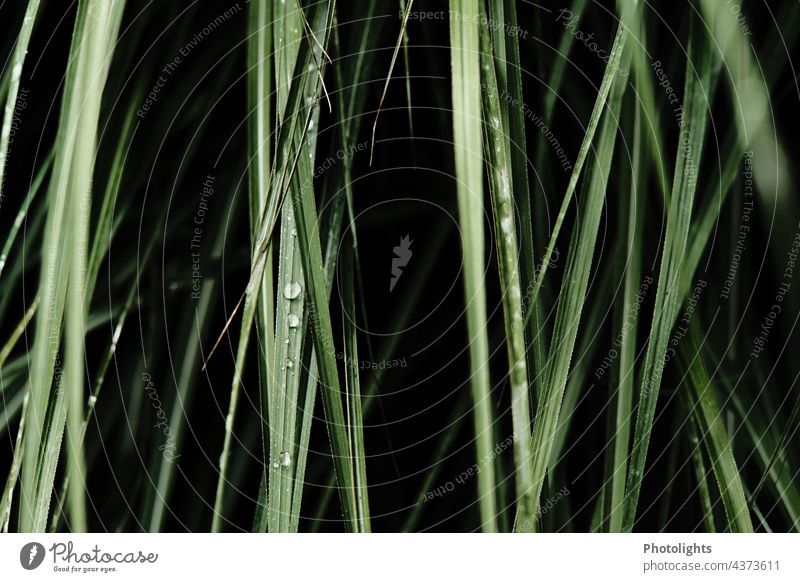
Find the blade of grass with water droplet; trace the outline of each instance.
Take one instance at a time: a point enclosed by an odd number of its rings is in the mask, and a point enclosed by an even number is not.
[[[297,329],[304,316],[305,297],[299,291],[305,283],[295,229],[295,218],[291,205],[285,205],[281,212],[281,227],[278,258],[277,299],[275,304],[274,339],[272,347],[272,361],[270,366],[268,410],[269,430],[269,455],[265,460],[267,464],[267,529],[272,532],[287,532],[292,503],[295,452],[295,429],[298,405],[300,356],[303,351],[303,335]],[[275,96],[279,124],[285,120],[287,100],[300,46],[303,41],[303,20],[299,6],[290,3],[277,4],[274,8],[275,25],[274,33],[276,89]],[[307,135],[304,144],[296,144],[302,158],[313,149],[312,137]],[[307,182],[307,176],[301,176],[300,181]],[[290,192],[297,182],[292,182],[289,186]]]
[[[306,105],[306,84],[310,76],[308,69],[313,60],[312,48],[318,45],[306,34],[298,45],[296,57],[283,115],[274,149],[275,157],[270,175],[269,194],[264,210],[258,218],[258,225],[253,252],[249,282],[239,304],[243,304],[241,330],[236,356],[222,451],[220,455],[220,472],[217,484],[212,522],[212,531],[220,531],[227,470],[231,446],[233,426],[238,404],[238,395],[251,333],[264,280],[274,227],[291,181],[295,178],[295,171],[299,163],[303,163],[304,143],[311,114],[315,103]],[[321,18],[326,22],[325,29],[329,31],[332,20],[333,6],[320,2],[309,6],[305,17],[311,22],[316,22]],[[319,97],[320,77],[315,75],[314,94]],[[238,304],[225,327],[225,330],[238,310]]]

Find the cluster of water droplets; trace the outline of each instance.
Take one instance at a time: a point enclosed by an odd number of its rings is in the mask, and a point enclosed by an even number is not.
[[[290,282],[285,285],[283,291],[284,297],[291,302],[301,296],[302,289],[300,283],[296,282]],[[295,334],[300,324],[300,318],[295,314],[289,314],[287,317],[287,324],[290,330]],[[294,372],[294,363],[291,358],[287,357],[284,365],[281,369],[289,369],[293,376]],[[289,344],[289,339],[285,338],[285,343]]]
[[[292,461],[290,452],[283,451],[279,453],[277,460],[273,462],[273,467],[276,468],[282,467],[286,467],[290,466]]]

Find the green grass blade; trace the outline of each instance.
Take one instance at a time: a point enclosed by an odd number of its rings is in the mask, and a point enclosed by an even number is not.
[[[299,249],[296,243],[294,212],[290,206],[286,206],[282,213],[280,248],[278,264],[278,298],[276,309],[275,359],[272,366],[274,382],[272,396],[270,421],[269,492],[269,532],[288,531],[292,502],[294,467],[296,459],[295,442],[303,335],[297,332],[304,317],[305,300],[299,289],[305,283]]]
[[[117,145],[111,165],[112,169],[105,188],[97,223],[94,229],[95,234],[87,263],[86,278],[86,308],[89,309],[101,263],[109,249],[114,233],[114,220],[120,221],[121,217],[117,203],[126,161],[131,147],[131,136],[138,103],[135,99],[131,99],[119,136]],[[145,93],[140,90],[136,90],[132,93],[137,96]]]
[[[520,229],[519,237],[520,289],[527,289],[533,284],[536,274],[534,243],[534,227],[530,185],[529,180],[524,111],[522,105],[525,101],[522,86],[522,65],[520,55],[519,39],[516,35],[505,34],[494,28],[494,59],[498,89],[503,98],[500,102],[503,123],[509,142],[509,152],[514,200],[518,209]],[[535,373],[544,369],[545,355],[545,334],[540,332],[540,301],[532,305],[523,305],[523,309],[534,309],[525,333],[528,345],[533,346],[527,357],[528,368],[533,374],[537,395],[541,390],[542,375]],[[515,0],[494,0],[489,4],[492,22],[501,22],[507,14],[509,30],[518,30]]]
[[[702,357],[700,332],[695,319],[688,340],[681,351],[682,359],[689,370],[688,379],[690,385],[688,391],[690,406],[699,428],[699,436],[707,449],[728,519],[730,531],[740,533],[752,533],[753,529],[748,506],[726,427],[722,410],[712,381]]]
[[[28,212],[33,201],[40,190],[46,175],[53,161],[52,151],[45,159],[42,166],[38,171],[32,182],[24,201],[17,214],[9,232],[3,247],[0,251],[0,276],[1,276],[8,261],[9,255],[20,229],[28,216]]]
[[[747,399],[728,382],[723,380],[724,394],[731,403],[743,425],[745,434],[748,439],[757,463],[768,476],[770,487],[776,499],[796,531],[800,528],[800,490],[796,481],[795,471],[786,461],[785,456],[779,453],[779,436],[774,429],[773,418],[765,418],[755,399]],[[780,463],[773,463],[772,459],[777,455],[783,457]]]
[[[68,284],[71,290],[63,380],[70,395],[70,433],[77,439],[84,400],[83,387],[84,296],[87,226],[86,214],[90,198],[89,185],[92,177],[100,103],[118,23],[117,12],[122,10],[123,2],[102,8],[96,18],[89,18],[89,6],[86,2],[79,5],[63,101],[45,235],[40,288],[41,303],[37,321],[31,368],[31,389],[23,463],[23,490],[20,526],[21,531],[41,531],[45,528],[66,410],[63,392],[58,390],[52,403],[50,385],[53,378]],[[83,484],[82,477],[71,494],[71,506],[75,529],[86,529]],[[82,476],[81,449],[74,445],[69,450],[68,459],[73,472]]]
[[[483,279],[484,273],[483,183],[481,147],[481,129],[477,122],[481,117],[481,96],[476,88],[480,86],[479,19],[478,0],[450,0],[450,10],[457,15],[450,23],[455,169],[457,184],[458,209],[464,259],[464,287],[467,310],[467,329],[469,342],[477,459],[490,458],[493,445],[493,412],[490,399],[489,352],[487,329],[486,292]],[[488,532],[497,531],[496,481],[493,467],[489,465],[478,474],[478,490],[482,529]]]
[[[628,68],[620,64],[627,36],[627,24],[620,23],[617,30],[608,61],[594,106],[580,147],[570,177],[564,197],[554,224],[552,232],[541,262],[541,267],[538,275],[534,281],[530,295],[530,304],[535,304],[551,261],[560,230],[578,184],[581,173],[603,113],[606,109],[607,101],[612,87],[620,76],[620,69]],[[626,12],[634,12],[639,0],[631,0],[624,5]],[[531,308],[526,316],[526,325],[535,310]]]
[[[29,397],[29,393],[26,393],[22,404],[21,419],[18,428],[11,465],[4,489],[2,499],[0,499],[0,533],[8,533],[13,494],[16,486],[22,460],[23,442],[22,442],[25,429],[25,424],[26,414]]]
[[[296,219],[298,240],[307,287],[301,291],[308,303],[309,317],[319,373],[322,394],[335,468],[342,500],[345,523],[348,529],[354,529],[357,513],[350,496],[353,485],[350,475],[352,474],[351,463],[348,453],[346,429],[334,349],[332,327],[328,305],[328,296],[326,286],[326,276],[323,268],[321,246],[318,228],[319,222],[316,210],[313,191],[304,185],[292,189],[292,202]],[[308,159],[301,159],[301,163],[308,163]],[[310,176],[310,171],[302,173]]]
[[[249,110],[248,127],[249,150],[251,158],[248,170],[249,186],[248,190],[251,249],[251,253],[255,253],[259,226],[258,221],[267,208],[271,165],[272,115],[274,59],[273,48],[273,3],[269,0],[251,1],[248,16],[248,106]],[[260,391],[259,408],[262,421],[262,447],[265,466],[269,461],[269,445],[268,441],[269,425],[270,396],[275,348],[274,343],[275,316],[274,311],[273,253],[271,248],[267,253],[265,273],[255,315],[258,337],[263,344],[264,357],[258,357]],[[262,500],[266,500],[266,469],[259,495]],[[266,519],[259,521],[266,531]]]
[[[322,191],[338,193],[332,201],[326,228],[327,238],[324,244],[324,270],[326,278],[326,294],[330,297],[334,279],[334,269],[339,253],[339,243],[344,226],[345,206],[351,207],[352,201],[351,158],[340,164],[341,172],[329,182],[330,174],[326,175],[326,185]],[[308,378],[302,410],[290,528],[294,532],[298,530],[310,435],[319,376],[315,349],[311,348],[308,360]],[[345,152],[353,143],[351,136],[357,134],[361,118],[351,113],[362,110],[367,94],[359,85],[349,85],[344,82],[341,61],[337,59],[333,64],[337,86],[341,95],[336,99],[340,133],[340,149]],[[352,73],[352,78],[359,78],[373,60],[374,52],[367,49],[370,34],[365,34],[356,41],[358,45],[356,61]],[[369,31],[374,28],[372,19],[378,6],[375,0],[371,0],[367,5],[364,16]],[[340,52],[338,31],[334,31],[333,38],[336,51]],[[336,485],[335,478],[332,474],[328,486],[333,489]],[[351,223],[351,231],[355,237],[356,227]],[[308,330],[307,318],[302,329]],[[343,189],[346,197],[340,196]],[[346,113],[345,104],[351,114]]]
[[[702,447],[698,433],[697,419],[694,415],[688,425],[688,437],[691,448],[692,446],[691,454],[700,498],[700,502],[703,513],[703,520],[705,524],[707,533],[715,533],[717,530],[714,515],[714,505],[711,499],[709,483],[709,474],[707,470]]]
[[[646,181],[647,173],[644,158],[646,147],[644,143],[640,109],[635,110],[631,190],[628,207],[626,234],[623,242],[627,259],[619,331],[622,340],[619,349],[619,377],[617,388],[614,429],[611,449],[613,453],[609,518],[609,532],[619,532],[622,526],[623,506],[630,441],[631,423],[635,385],[636,342],[638,323],[637,295],[644,290],[641,277],[642,251],[640,241],[643,237]]]
[[[530,405],[520,281],[520,266],[512,181],[513,169],[510,157],[512,147],[506,134],[500,102],[500,93],[496,74],[489,20],[481,3],[481,14],[480,43],[481,55],[483,118],[487,167],[494,220],[508,357],[514,449],[516,493],[519,519],[527,521],[533,519],[536,503],[532,492],[533,479],[530,448]]]
[[[538,245],[544,245],[543,241],[547,229],[545,198],[546,194],[553,191],[553,171],[547,161],[547,155],[550,149],[547,143],[545,134],[540,132],[536,140],[533,166],[536,170],[536,179],[531,180],[531,194],[534,199],[531,202],[531,210],[534,214],[533,218],[537,229],[535,241]],[[551,121],[559,101],[558,97],[563,94],[562,85],[565,77],[564,73],[570,61],[570,56],[572,48],[575,43],[575,36],[566,27],[562,33],[555,51],[559,58],[554,58],[553,62],[546,79],[546,88],[543,98],[543,119]],[[576,27],[580,25],[583,20],[588,0],[574,0],[568,12],[564,12],[562,16],[569,18],[568,22]],[[566,163],[562,162],[561,170],[570,171],[568,159]],[[541,390],[541,380],[537,384],[537,390]],[[527,284],[532,284],[533,279]]]
[[[114,16],[121,12],[124,1],[113,5],[109,4],[89,5],[87,9],[87,19],[77,56],[76,75],[83,78],[76,85],[77,98],[82,98],[76,130],[75,145],[70,173],[70,209],[68,213],[69,249],[71,257],[69,290],[67,298],[65,336],[66,352],[65,365],[66,387],[69,399],[67,408],[68,468],[73,477],[69,493],[70,530],[81,532],[87,530],[84,467],[85,463],[81,433],[85,395],[84,381],[85,377],[84,346],[87,294],[86,276],[87,270],[88,224],[91,218],[91,187],[97,143],[98,124],[102,94],[106,79],[111,50],[116,38],[118,22]],[[50,494],[52,483],[42,493]]]
[[[5,88],[5,102],[2,125],[0,129],[0,196],[5,185],[5,172],[12,126],[15,115],[23,67],[40,2],[39,0],[28,0],[21,28],[14,47],[13,56],[10,63],[11,71],[7,88]],[[2,270],[2,265],[0,265],[0,273]]]
[[[311,112],[305,103],[308,68],[312,61],[312,39],[307,37],[299,45],[294,71],[288,91],[286,105],[275,148],[275,157],[270,177],[270,191],[264,211],[259,218],[256,240],[253,250],[250,278],[243,298],[241,331],[235,361],[233,378],[222,451],[220,455],[220,470],[217,484],[212,522],[212,531],[219,531],[221,527],[225,489],[227,485],[227,471],[233,433],[233,426],[238,405],[239,390],[252,328],[265,279],[273,230],[284,200],[285,193],[303,151],[302,147]],[[320,2],[309,7],[307,17],[310,22],[316,22],[321,14],[328,14],[327,23],[331,18],[327,4]]]
[[[653,423],[668,341],[682,301],[679,291],[700,162],[708,115],[707,97],[711,90],[712,58],[696,28],[690,40],[689,59],[696,66],[687,68],[683,103],[684,113],[681,145],[678,152],[667,223],[664,247],[658,279],[653,318],[641,382],[634,437],[627,478],[622,531],[631,531],[635,521],[637,504],[645,469],[648,446]]]
[[[549,473],[553,473],[557,468],[563,456],[568,434],[575,421],[573,416],[582,393],[586,393],[586,387],[591,385],[588,377],[595,353],[602,345],[597,340],[598,336],[602,331],[602,326],[607,315],[602,309],[595,309],[588,312],[584,333],[581,333],[581,343],[576,351],[577,357],[568,378],[559,415],[559,424],[555,435],[549,463]],[[610,280],[599,283],[600,287],[594,297],[598,305],[604,305],[606,300],[610,297],[611,287]]]
[[[9,523],[13,493],[16,487],[22,460],[23,440],[25,425],[25,419],[29,397],[29,391],[25,388],[21,411],[21,418],[16,437],[10,471],[0,501],[0,531],[7,533]],[[21,322],[16,328],[9,339],[0,351],[0,369],[2,369],[14,346],[22,335],[35,314],[39,302],[38,295],[26,312]],[[10,422],[8,405],[3,412],[6,422]]]
[[[596,148],[597,156],[587,179],[578,226],[574,232],[567,259],[567,264],[560,295],[542,395],[538,403],[535,417],[532,441],[534,482],[534,495],[537,501],[537,510],[549,463],[563,396],[586,293],[596,241],[618,129],[617,125],[620,106],[627,82],[615,72],[621,63],[625,64],[621,54],[612,53],[611,61],[614,65],[609,64],[604,79],[610,74],[612,79],[619,79],[609,84],[608,101]],[[620,29],[612,51],[624,51],[625,41],[624,24],[620,24]],[[516,527],[519,531],[533,531],[536,526],[535,519],[524,521],[518,519]]]
[[[372,129],[370,165],[372,161],[372,153],[374,153],[375,138],[380,111],[387,93],[389,85],[397,58],[399,52],[405,38],[408,19],[414,0],[409,0],[407,5],[403,11],[403,17],[401,25],[401,29],[392,55],[389,70],[384,85]],[[407,88],[410,86],[407,84]]]
[[[351,478],[353,485],[352,502],[356,510],[356,532],[367,533],[371,532],[366,469],[366,458],[364,444],[362,403],[358,364],[359,360],[357,345],[357,327],[353,319],[356,313],[355,290],[356,271],[354,265],[355,250],[350,241],[344,255],[344,261],[340,272],[344,282],[343,290],[344,298],[343,313],[345,380],[345,392],[349,449],[352,460],[351,471]]]
[[[298,288],[305,283],[295,229],[295,219],[291,205],[286,205],[282,210],[277,282],[278,298],[275,304],[274,336],[268,405],[269,415],[269,455],[267,459],[268,485],[268,530],[272,532],[287,532],[292,502],[295,455],[295,429],[300,377],[300,356],[303,350],[303,335],[297,333],[297,329],[304,316],[304,297],[300,294],[286,294],[285,290]],[[303,19],[299,6],[290,2],[277,5],[274,10],[275,22],[274,32],[276,89],[276,104],[279,122],[283,122],[295,65],[303,35]],[[305,148],[314,149],[309,135],[304,145],[297,144],[301,156],[305,155]],[[307,176],[302,176],[301,181],[306,182]]]

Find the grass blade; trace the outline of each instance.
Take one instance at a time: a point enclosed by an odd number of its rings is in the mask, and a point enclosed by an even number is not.
[[[495,227],[495,235],[497,248],[511,389],[511,404],[513,431],[516,490],[519,519],[527,521],[532,519],[535,511],[536,501],[533,496],[533,476],[530,460],[530,405],[520,281],[520,267],[512,182],[513,169],[510,158],[512,148],[502,120],[500,98],[487,15],[481,3],[481,17],[480,40],[481,56],[483,116],[486,158]]]
[[[357,327],[353,319],[356,313],[354,256],[355,252],[351,241],[344,253],[344,260],[341,270],[341,275],[344,281],[344,299],[343,326],[345,331],[344,344],[345,378],[345,395],[347,406],[348,445],[352,462],[352,471],[351,478],[353,485],[352,502],[356,510],[356,532],[367,533],[371,532],[366,469],[366,456],[364,446],[363,419],[358,362],[357,335]]]
[[[635,384],[636,341],[638,325],[638,315],[637,300],[644,283],[641,278],[642,248],[638,241],[642,239],[644,222],[646,181],[647,173],[643,158],[646,148],[643,138],[641,111],[637,108],[635,112],[631,190],[624,247],[626,251],[627,261],[621,310],[619,360],[615,422],[612,440],[613,444],[612,477],[608,528],[612,532],[620,532],[622,524],[622,512],[625,488]]]
[[[680,294],[680,282],[686,247],[708,112],[706,100],[711,90],[712,58],[697,30],[694,30],[690,41],[689,60],[696,66],[687,68],[683,100],[685,128],[681,134],[687,136],[678,151],[667,223],[665,240],[655,300],[654,313],[641,383],[634,438],[627,479],[622,530],[629,531],[633,528],[652,427],[668,341],[682,301]]]
[[[740,533],[753,533],[753,528],[747,502],[725,425],[723,413],[714,389],[714,385],[703,361],[699,330],[696,321],[690,332],[689,340],[682,350],[682,358],[689,370],[689,387],[688,394],[692,413],[699,428],[699,437],[705,444],[727,516],[730,531]]]
[[[610,74],[608,103],[603,120],[596,150],[597,156],[588,177],[582,202],[583,208],[568,253],[566,269],[562,285],[542,395],[537,406],[532,439],[534,484],[534,495],[537,501],[536,513],[548,466],[573,350],[583,309],[602,208],[618,130],[617,121],[623,94],[627,84],[617,73],[617,67],[626,62],[618,51],[625,51],[625,24],[623,19],[612,50],[611,62],[615,65],[608,64],[604,81]],[[532,531],[536,528],[535,519],[522,521],[518,519],[516,528],[520,531]],[[625,12],[624,19],[630,18],[630,12],[634,10],[634,3]]]
[[[616,80],[620,75],[620,69],[628,68],[620,65],[627,36],[627,24],[620,23],[617,30],[608,61],[590,119],[586,127],[585,134],[577,155],[560,209],[555,221],[550,238],[542,259],[540,272],[534,281],[530,297],[530,304],[535,305],[540,290],[552,257],[561,227],[578,184],[581,173],[603,113],[605,111],[610,91]],[[624,3],[624,12],[634,12],[639,0],[631,0]],[[531,308],[526,317],[526,325],[535,310]]]
[[[450,23],[455,169],[457,184],[458,208],[464,258],[464,286],[467,315],[467,329],[469,341],[477,459],[490,458],[493,445],[493,413],[490,399],[489,352],[487,329],[486,294],[483,278],[484,244],[483,211],[483,186],[480,126],[476,123],[481,117],[481,98],[476,88],[480,86],[479,31],[478,0],[450,0],[450,12],[456,16]],[[478,474],[478,490],[482,529],[488,532],[497,531],[496,481],[493,466],[489,465]]]
[[[6,165],[9,149],[9,144],[18,98],[22,72],[39,6],[40,0],[28,0],[21,28],[15,44],[13,56],[10,64],[11,72],[5,94],[6,99],[3,116],[3,122],[0,128],[0,196],[5,186],[5,175]],[[0,273],[2,270],[2,263],[0,263]]]
[[[67,334],[64,378],[56,378],[56,382],[65,381],[70,394],[70,433],[77,439],[84,400],[83,391],[84,361],[83,357],[85,268],[86,251],[81,242],[86,240],[86,210],[90,201],[89,184],[92,176],[100,102],[111,53],[123,2],[104,7],[90,19],[88,1],[79,5],[63,102],[54,169],[49,195],[50,205],[43,247],[48,261],[43,261],[40,283],[41,304],[37,319],[31,376],[31,399],[29,405],[23,464],[23,506],[20,514],[20,529],[24,531],[44,531],[66,411],[63,391],[57,390],[52,401],[50,386],[53,377],[68,284],[71,290]],[[72,518],[76,529],[85,529],[86,525],[82,477],[71,493]],[[71,446],[68,457],[73,474],[83,475],[80,447]]]

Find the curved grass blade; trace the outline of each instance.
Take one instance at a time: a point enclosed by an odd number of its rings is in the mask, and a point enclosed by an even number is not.
[[[50,399],[68,284],[71,289],[64,377],[55,380],[67,382],[70,398],[70,433],[76,443],[83,403],[83,372],[85,247],[80,242],[86,240],[86,220],[82,217],[89,203],[89,185],[93,169],[100,101],[124,2],[106,5],[90,16],[88,1],[79,5],[69,62],[56,147],[56,154],[49,195],[49,209],[44,241],[40,288],[41,302],[37,320],[31,368],[31,388],[23,464],[23,490],[20,523],[20,531],[44,531],[66,413],[64,390],[59,387]],[[83,481],[81,477],[71,493],[72,517],[75,529],[86,529]],[[82,475],[81,450],[71,445],[68,458],[73,473]]]
[[[22,447],[27,407],[30,393],[25,387],[21,411],[21,417],[17,432],[11,465],[0,503],[0,530],[4,533],[8,531],[8,527],[14,490],[17,483],[22,457]],[[38,295],[26,312],[21,322],[16,328],[9,339],[0,351],[0,369],[2,369],[7,358],[22,335],[35,314],[39,300]],[[3,412],[5,424],[10,421],[9,406]]]
[[[52,151],[44,160],[42,166],[38,171],[32,182],[24,201],[17,214],[0,253],[0,277],[8,260],[9,255],[20,229],[27,217],[30,206],[40,190],[45,177],[52,164],[53,158]]]
[[[5,173],[9,147],[10,136],[19,94],[20,83],[26,55],[39,6],[41,0],[28,0],[19,34],[16,41],[10,65],[11,70],[4,93],[6,99],[3,116],[3,122],[0,128],[0,196],[5,184]],[[2,270],[2,264],[0,264],[0,273]]]
[[[414,0],[408,0],[408,4],[403,11],[403,17],[400,32],[393,52],[389,69],[383,88],[380,100],[372,128],[371,146],[370,153],[370,165],[372,164],[378,120],[383,103],[386,96],[398,54],[406,36],[406,28],[409,16]],[[407,80],[406,88],[410,91],[409,86]]]
[[[554,251],[560,230],[576,189],[581,173],[603,113],[607,108],[607,102],[612,87],[620,76],[620,69],[626,69],[626,66],[621,66],[621,60],[626,41],[629,19],[625,14],[635,12],[639,0],[628,0],[623,7],[623,20],[618,27],[597,97],[577,156],[574,164],[563,200],[554,224],[553,229],[542,259],[540,271],[534,281],[530,295],[530,304],[535,305],[539,293]],[[535,310],[531,308],[526,316],[526,325]]]

